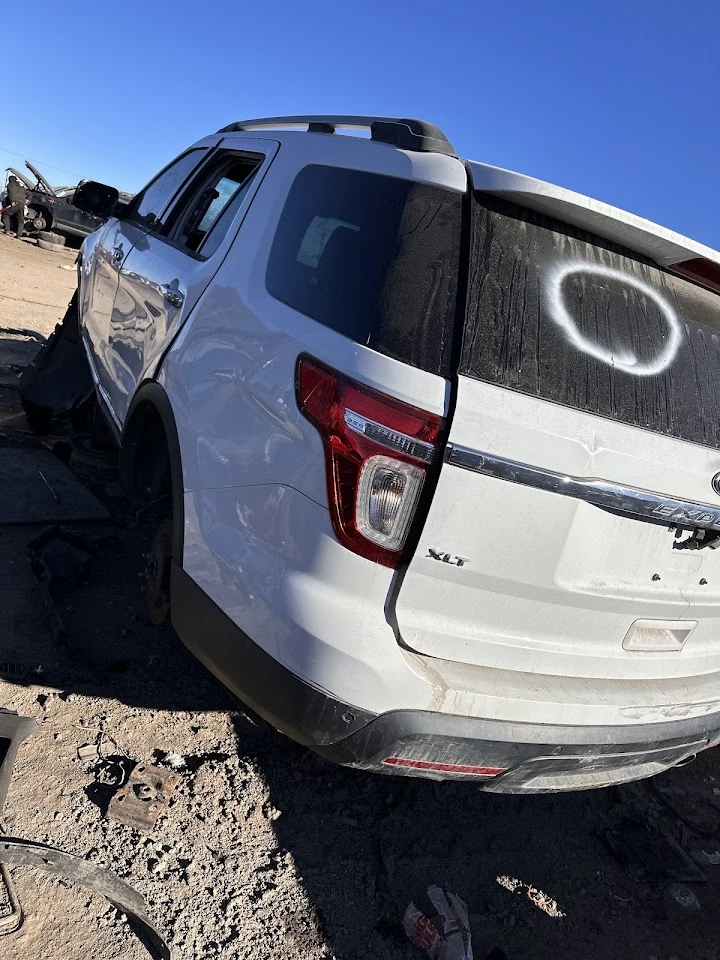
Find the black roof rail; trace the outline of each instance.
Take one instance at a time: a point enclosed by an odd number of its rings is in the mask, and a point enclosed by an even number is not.
[[[333,134],[338,128],[347,129],[370,129],[372,141],[393,145],[402,149],[424,152],[435,152],[450,156],[456,156],[454,148],[443,132],[436,126],[423,120],[408,118],[401,119],[351,115],[300,115],[295,116],[251,119],[232,123],[222,128],[218,133],[237,132],[256,129],[274,129],[282,127],[306,127],[307,132]]]

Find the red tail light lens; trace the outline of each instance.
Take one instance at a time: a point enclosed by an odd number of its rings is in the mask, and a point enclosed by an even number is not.
[[[434,460],[438,438],[444,422],[442,418],[377,392],[307,357],[298,360],[296,387],[298,404],[301,411],[318,429],[324,441],[329,506],[336,535],[343,545],[366,558],[391,567],[398,566],[414,518],[429,466]]]
[[[700,257],[689,260],[674,264],[668,268],[671,271],[696,281],[720,293],[720,265]]]

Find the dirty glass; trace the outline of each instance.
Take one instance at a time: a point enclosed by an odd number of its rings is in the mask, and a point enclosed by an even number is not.
[[[677,277],[623,248],[530,210],[478,193],[474,199],[467,309],[460,365],[460,373],[530,395],[685,440],[720,448],[720,297],[690,281]]]

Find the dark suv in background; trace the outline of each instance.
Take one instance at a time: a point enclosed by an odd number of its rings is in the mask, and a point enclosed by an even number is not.
[[[48,231],[85,238],[103,224],[104,219],[83,211],[74,205],[75,192],[78,185],[53,187],[30,162],[26,161],[26,166],[32,176],[30,177],[11,167],[9,172],[15,175],[25,186],[29,194],[26,209],[26,229],[33,232]],[[120,198],[127,203],[132,198],[131,194],[120,193]]]

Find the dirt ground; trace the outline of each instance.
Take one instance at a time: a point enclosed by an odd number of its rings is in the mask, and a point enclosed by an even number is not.
[[[401,924],[404,908],[435,882],[455,892],[468,903],[475,956],[481,960],[496,946],[511,960],[606,960],[720,960],[720,756],[717,750],[703,752],[694,763],[638,785],[575,795],[516,797],[483,794],[476,786],[373,776],[337,768],[247,718],[237,703],[182,647],[169,629],[153,628],[145,619],[141,584],[148,530],[115,508],[115,520],[74,527],[93,541],[103,536],[82,583],[64,597],[60,608],[68,638],[59,644],[27,558],[27,544],[43,527],[23,525],[0,526],[0,568],[4,590],[0,613],[0,661],[18,661],[41,670],[32,684],[0,683],[0,705],[36,719],[40,729],[22,745],[5,811],[6,833],[52,844],[111,868],[144,896],[152,919],[166,932],[176,960],[249,958],[417,960],[422,954],[405,939]],[[12,868],[26,920],[20,932],[0,938],[2,960],[139,959],[148,956],[121,915],[99,897],[27,868]],[[73,289],[72,250],[57,256],[0,235],[0,325],[50,333]],[[102,755],[178,765],[182,779],[151,834],[144,835],[106,816],[112,789],[97,782],[96,764],[77,759],[78,746],[99,743]],[[18,411],[11,370],[4,369],[0,389],[0,445],[18,449],[38,446]],[[0,331],[0,358],[14,347],[11,336]],[[610,838],[624,856],[611,853]]]

